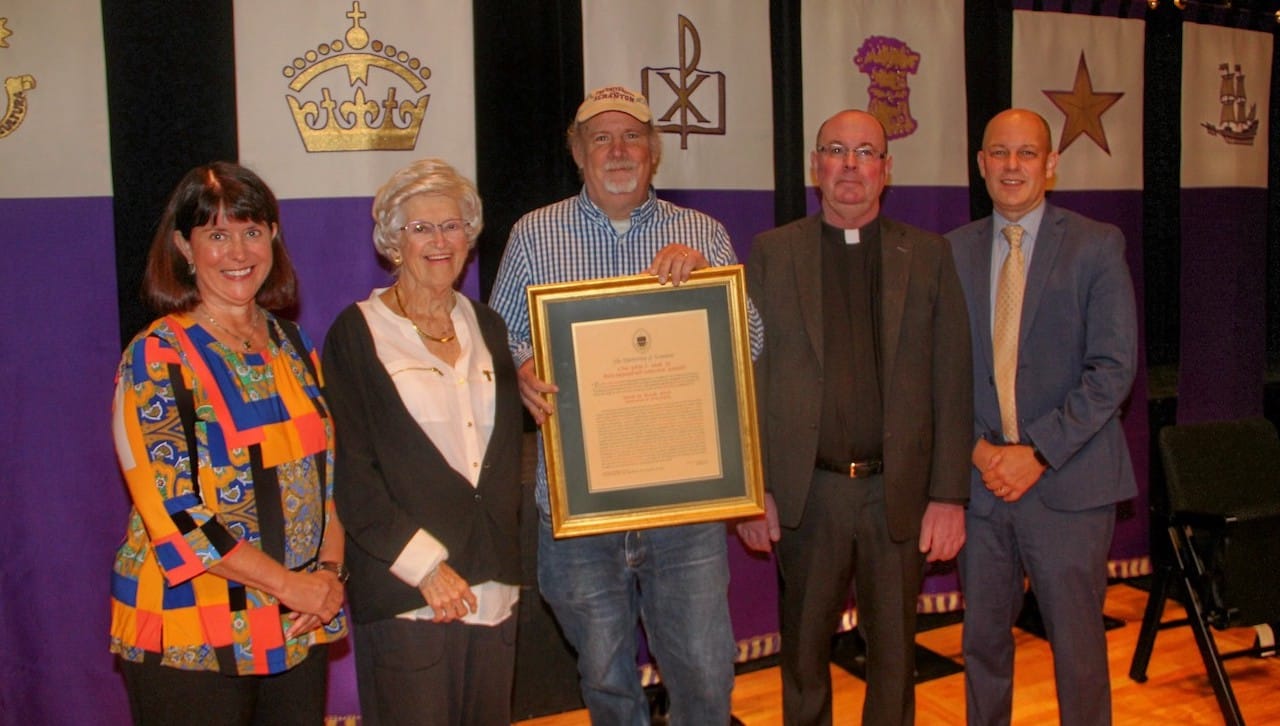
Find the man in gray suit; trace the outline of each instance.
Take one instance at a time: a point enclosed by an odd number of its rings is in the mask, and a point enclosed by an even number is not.
[[[765,346],[755,365],[766,488],[767,516],[739,525],[738,533],[748,548],[767,552],[775,543],[781,584],[780,602],[784,723],[831,724],[830,642],[853,579],[859,628],[867,643],[867,690],[862,722],[880,726],[912,723],[915,616],[925,560],[950,560],[962,546],[972,411],[969,334],[964,301],[947,243],[942,237],[880,216],[880,196],[892,169],[884,128],[873,115],[845,110],[823,123],[809,161],[821,193],[821,213],[764,233],[755,239],[747,264],[748,289],[765,325]]]
[[[1035,112],[1011,108],[989,121],[977,162],[994,206],[994,214],[949,233],[970,314],[974,359],[975,417],[971,498],[966,520],[968,540],[960,559],[966,610],[963,636],[968,724],[1009,724],[1011,715],[1014,642],[1011,630],[1024,599],[1024,573],[1030,577],[1052,646],[1061,723],[1079,726],[1111,723],[1107,653],[1102,613],[1107,579],[1107,559],[1115,524],[1115,502],[1136,496],[1136,485],[1119,414],[1134,379],[1137,333],[1134,294],[1120,230],[1045,203],[1045,189],[1059,162],[1046,121]]]

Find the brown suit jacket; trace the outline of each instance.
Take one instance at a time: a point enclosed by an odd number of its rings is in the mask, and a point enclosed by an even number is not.
[[[969,494],[970,453],[972,448],[972,365],[967,308],[947,241],[940,236],[881,216],[881,323],[884,417],[883,453],[889,532],[897,542],[918,536],[924,509],[930,499],[964,504]],[[804,511],[818,445],[823,383],[823,321],[820,259],[821,218],[813,215],[756,236],[747,263],[748,291],[765,324],[765,349],[756,362],[756,382],[766,488],[773,494],[782,526],[796,527]]]

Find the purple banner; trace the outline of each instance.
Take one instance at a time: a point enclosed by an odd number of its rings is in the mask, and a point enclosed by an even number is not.
[[[778,630],[776,570],[772,558],[755,555],[745,549],[730,529],[729,556],[731,578],[729,594],[734,635],[739,645],[738,662],[777,653],[777,635]],[[774,227],[774,194],[772,190],[671,190],[657,190],[660,197],[673,203],[699,210],[718,220],[725,226],[740,262],[745,262],[754,236]],[[644,673],[647,683],[650,674]]]
[[[744,263],[754,236],[775,226],[774,221],[774,194],[772,190],[711,190],[659,189],[657,193],[659,197],[676,204],[696,209],[718,220],[725,226],[739,260]]]
[[[110,413],[114,374],[120,355],[112,202],[110,197],[45,199],[0,199],[5,261],[0,272],[0,366],[5,378],[0,454],[0,510],[6,519],[0,527],[0,593],[0,721],[18,724],[128,723],[129,715],[125,693],[108,648],[110,575],[115,549],[124,534],[128,505],[110,437]]]
[[[1110,555],[1110,576],[1115,577],[1131,577],[1149,573],[1149,460],[1150,436],[1149,427],[1144,304],[1143,251],[1143,202],[1141,190],[1106,191],[1054,191],[1049,196],[1049,202],[1097,220],[1115,225],[1123,232],[1127,247],[1127,260],[1134,285],[1139,329],[1137,370],[1132,391],[1123,411],[1123,422],[1138,487],[1138,496],[1129,503],[1122,503]]]
[[[1180,337],[1177,419],[1180,424],[1262,415],[1265,361],[1267,218],[1268,188],[1200,188],[1181,190],[1182,215]]]

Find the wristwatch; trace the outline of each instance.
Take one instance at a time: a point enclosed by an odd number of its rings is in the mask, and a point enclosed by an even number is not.
[[[320,561],[317,567],[318,570],[326,570],[334,573],[337,577],[340,583],[345,585],[350,576],[350,572],[343,562],[329,561]]]

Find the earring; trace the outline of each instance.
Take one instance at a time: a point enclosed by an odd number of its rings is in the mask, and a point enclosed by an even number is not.
[[[193,262],[189,262],[188,267],[188,272],[190,276],[195,277],[196,273],[196,267]]]
[[[392,260],[393,266],[397,267],[401,266],[402,262],[402,256],[398,253],[393,253]]]

